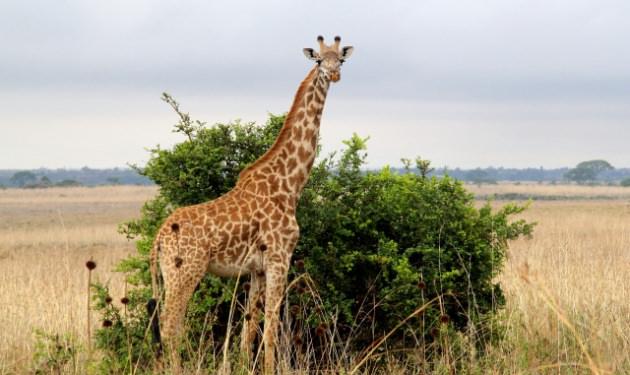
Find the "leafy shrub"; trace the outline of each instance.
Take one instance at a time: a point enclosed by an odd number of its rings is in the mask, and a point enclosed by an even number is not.
[[[450,178],[427,178],[415,173],[395,174],[388,168],[368,173],[361,172],[366,154],[364,140],[356,136],[346,142],[347,149],[336,163],[329,165],[324,162],[318,166],[300,203],[298,218],[301,228],[301,238],[294,256],[303,259],[308,273],[314,280],[328,311],[339,311],[337,326],[353,332],[354,345],[358,350],[388,332],[416,309],[431,299],[438,298],[440,302],[425,312],[423,321],[427,323],[425,332],[414,331],[415,335],[427,335],[444,320],[448,320],[456,330],[463,331],[472,323],[483,335],[484,321],[503,304],[503,295],[499,286],[493,280],[501,270],[507,247],[507,241],[532,232],[533,225],[522,220],[509,222],[510,217],[525,210],[523,206],[509,204],[493,213],[489,202],[479,209],[475,209],[473,196],[464,189],[461,183]],[[408,335],[402,332],[391,341],[402,341]],[[357,328],[356,321],[367,320],[371,323]]]
[[[624,187],[630,187],[630,177],[626,178],[624,178],[624,179],[620,181],[620,185]]]
[[[301,325],[310,338],[333,325],[337,341],[353,351],[361,350],[393,329],[420,306],[430,301],[435,301],[420,317],[409,320],[389,338],[390,345],[402,346],[431,341],[444,326],[453,331],[473,333],[476,344],[486,342],[492,316],[503,304],[503,294],[495,278],[501,270],[509,240],[531,233],[533,225],[522,220],[510,221],[512,216],[523,211],[525,207],[508,204],[494,213],[489,202],[477,210],[473,197],[453,178],[428,178],[426,173],[395,174],[388,167],[376,172],[363,172],[365,157],[365,140],[354,135],[338,158],[328,157],[315,165],[298,207],[297,215],[301,228],[301,237],[294,254],[296,265],[290,270],[290,279],[297,277],[304,269],[319,298],[304,292],[305,284],[301,280],[289,293],[289,303],[304,312]],[[130,291],[124,313],[107,301],[107,287],[97,286],[96,306],[111,325],[98,331],[96,344],[104,352],[104,369],[123,371],[134,363],[147,364],[151,350],[147,336],[147,319],[144,305],[151,295],[147,256],[157,228],[173,207],[202,202],[219,196],[235,184],[240,170],[259,156],[272,144],[284,118],[272,115],[263,127],[238,122],[207,127],[190,119],[169,96],[164,96],[181,118],[175,129],[189,138],[169,150],[153,149],[151,159],[141,173],[155,181],[161,188],[158,197],[143,206],[141,219],[124,224],[120,229],[131,238],[137,238],[138,255],[123,261],[117,270],[128,273],[128,282],[136,287]],[[221,344],[236,281],[207,275],[197,290],[189,306],[186,321],[189,341],[181,353],[189,359],[206,344],[205,337]],[[419,171],[429,171],[428,161],[417,160]],[[213,324],[208,325],[208,311],[213,317]],[[213,366],[209,355],[205,366]],[[238,310],[235,321],[242,319]]]

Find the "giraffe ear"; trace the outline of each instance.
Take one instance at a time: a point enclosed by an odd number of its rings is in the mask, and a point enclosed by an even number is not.
[[[346,60],[352,55],[354,48],[355,47],[349,46],[344,46],[341,50],[340,60]]]
[[[303,51],[304,55],[309,59],[315,61],[319,61],[320,59],[320,55],[311,48],[304,48]]]

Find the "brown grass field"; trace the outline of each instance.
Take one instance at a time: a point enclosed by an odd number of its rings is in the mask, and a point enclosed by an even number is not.
[[[563,201],[534,201],[523,216],[538,223],[533,238],[517,240],[511,244],[508,261],[500,279],[507,294],[505,317],[507,324],[506,339],[490,350],[485,360],[471,359],[470,373],[521,374],[630,374],[630,190],[617,187],[591,187],[502,184],[467,188],[479,195],[511,193],[574,197]],[[142,203],[156,193],[156,187],[114,187],[49,189],[41,190],[0,190],[0,374],[30,373],[35,344],[34,330],[75,335],[85,346],[86,334],[86,261],[91,258],[98,262],[93,277],[109,283],[114,297],[123,296],[125,286],[121,275],[111,271],[115,263],[134,251],[133,244],[117,233],[117,224],[138,216]]]

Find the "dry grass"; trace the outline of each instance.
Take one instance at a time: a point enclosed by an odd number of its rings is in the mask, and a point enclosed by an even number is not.
[[[37,328],[50,332],[69,333],[78,337],[79,341],[85,342],[86,328],[86,293],[87,271],[84,263],[92,257],[99,264],[93,275],[96,280],[109,281],[116,296],[122,296],[124,289],[122,278],[111,271],[114,264],[135,250],[133,244],[117,233],[117,225],[121,222],[138,216],[141,204],[156,193],[156,189],[152,187],[100,187],[96,188],[76,188],[36,190],[0,190],[0,373],[16,371],[26,371],[34,350],[33,331]]]
[[[501,279],[508,296],[508,312],[511,316],[510,340],[516,343],[511,355],[531,367],[553,364],[586,363],[585,353],[579,346],[577,340],[583,341],[588,352],[602,369],[619,374],[630,374],[630,278],[630,205],[623,201],[605,201],[599,202],[586,201],[582,202],[534,202],[531,208],[524,216],[539,223],[532,239],[515,241],[511,246],[510,257]],[[576,329],[577,337],[561,319],[563,314]],[[553,368],[548,373],[558,373],[557,369]],[[554,312],[554,304],[561,312]]]
[[[591,199],[595,198],[602,199],[623,199],[630,200],[630,188],[618,186],[597,186],[575,185],[559,185],[528,183],[500,183],[493,185],[481,185],[469,184],[465,187],[477,196],[486,196],[516,194],[524,196],[543,197],[554,197],[558,199]]]
[[[507,293],[507,336],[504,342],[490,350],[486,360],[471,360],[470,373],[526,373],[531,374],[630,373],[630,208],[625,190],[612,187],[597,187],[518,185],[470,187],[478,195],[507,192],[541,195],[599,196],[599,201],[535,201],[524,216],[539,223],[532,239],[512,242],[508,263],[500,279]],[[85,341],[85,285],[88,275],[83,263],[92,256],[98,263],[94,278],[110,281],[114,297],[122,296],[125,287],[120,277],[111,271],[113,264],[133,251],[133,245],[115,232],[118,223],[137,216],[141,203],[156,193],[154,188],[136,187],[82,188],[35,190],[0,190],[0,373],[26,372],[33,353],[33,329],[42,328],[50,332],[71,333]],[[389,373],[407,373],[402,364],[391,363]]]

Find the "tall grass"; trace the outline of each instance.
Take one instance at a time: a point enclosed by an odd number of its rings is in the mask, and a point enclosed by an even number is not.
[[[85,311],[87,271],[85,261],[93,257],[98,263],[98,268],[93,271],[93,279],[108,282],[115,294],[122,295],[124,286],[122,276],[111,271],[114,266],[123,258],[134,251],[134,245],[116,232],[118,223],[138,215],[141,204],[155,194],[155,187],[102,187],[34,190],[9,189],[0,191],[0,373],[29,373],[29,365],[36,350],[35,330],[40,329],[45,332],[71,336],[86,347],[86,316]]]
[[[513,322],[511,340],[515,341],[514,355],[532,366],[558,364],[570,367],[570,363],[581,364],[588,362],[587,354],[601,367],[603,373],[611,372],[621,374],[630,373],[630,286],[630,206],[625,202],[536,203],[525,215],[539,222],[534,238],[530,240],[520,240],[512,244],[507,267],[501,279],[508,293],[507,308]]]
[[[335,364],[330,373],[449,374],[458,373],[481,374],[630,374],[630,263],[630,203],[615,194],[612,200],[588,201],[535,202],[524,215],[538,223],[533,239],[512,242],[507,264],[500,280],[507,294],[507,305],[501,316],[504,329],[504,340],[492,344],[483,356],[477,355],[475,345],[462,336],[438,332],[440,339],[431,347],[421,351],[422,341],[408,349],[404,361],[386,340],[378,341],[361,353],[354,353],[344,350],[344,343],[337,342],[334,320],[329,322],[323,337],[303,335],[297,340],[287,327],[296,327],[286,305],[279,349],[281,373],[309,374],[314,372],[321,361],[312,349],[318,339],[336,343],[326,355]],[[34,329],[73,336],[78,344],[86,347],[85,283],[88,277],[84,262],[92,257],[99,264],[91,276],[109,283],[115,304],[125,293],[122,277],[111,271],[118,260],[133,252],[133,245],[116,233],[117,224],[137,215],[141,203],[155,193],[155,188],[119,187],[115,188],[78,188],[35,191],[11,190],[0,191],[0,374],[31,372],[32,357],[36,351]],[[195,359],[190,373],[208,373],[220,368],[204,368],[202,359],[214,356],[213,363],[222,363],[224,353],[215,351],[222,343],[207,342],[198,353],[189,353]],[[231,347],[227,354],[232,374],[249,373]],[[77,373],[85,372],[85,364],[80,361],[70,368]],[[592,194],[609,195],[608,187],[601,187]],[[568,188],[559,186],[549,194],[558,194]],[[211,311],[207,320],[209,328],[213,323]]]

